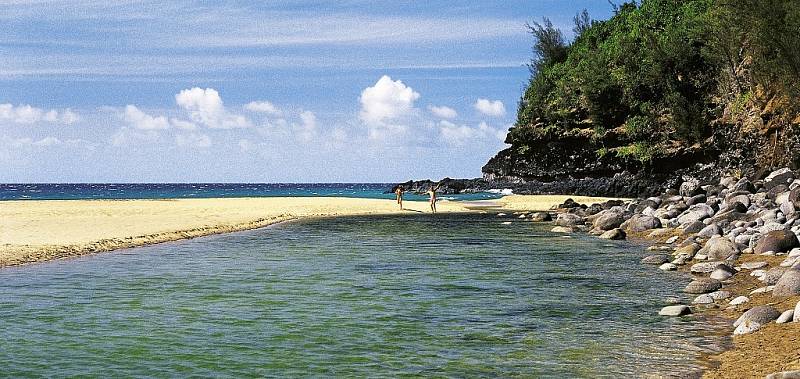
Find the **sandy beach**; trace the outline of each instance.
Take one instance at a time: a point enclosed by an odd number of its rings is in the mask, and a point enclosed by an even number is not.
[[[37,200],[0,202],[0,267],[43,261],[214,234],[258,228],[279,222],[298,218],[377,214],[391,214],[429,212],[428,202],[405,202],[405,210],[401,211],[393,200],[319,197],[274,197],[262,198],[171,199],[167,200]],[[487,204],[514,210],[545,210],[564,201],[569,196],[521,196],[513,195]],[[459,212],[478,211],[483,207],[464,207],[474,203],[439,201],[438,212]],[[606,200],[574,197],[577,201],[588,202]]]

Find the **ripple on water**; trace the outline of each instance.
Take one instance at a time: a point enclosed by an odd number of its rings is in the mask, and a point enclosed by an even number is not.
[[[5,334],[0,345],[0,357],[9,376],[58,376],[81,375],[126,376],[308,376],[521,376],[614,377],[687,372],[696,368],[695,357],[715,348],[717,341],[703,335],[703,328],[687,319],[669,319],[656,315],[664,297],[680,292],[680,274],[641,269],[641,247],[622,242],[607,245],[590,237],[556,238],[543,227],[524,222],[500,227],[494,217],[477,215],[424,215],[403,217],[366,217],[296,222],[253,231],[171,243],[0,271],[0,326]]]

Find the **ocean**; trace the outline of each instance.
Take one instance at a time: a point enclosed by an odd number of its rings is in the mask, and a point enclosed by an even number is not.
[[[698,354],[717,350],[717,337],[708,336],[709,323],[697,323],[695,317],[671,318],[658,316],[658,310],[689,281],[689,274],[642,267],[643,246],[627,241],[601,241],[588,235],[560,235],[549,232],[549,225],[498,217],[491,214],[422,214],[402,216],[366,216],[294,221],[250,231],[218,235],[0,270],[0,357],[4,376],[15,377],[470,377],[644,377],[698,372]]]
[[[187,198],[250,197],[317,196],[392,199],[396,196],[392,193],[384,193],[394,185],[387,183],[307,183],[303,184],[291,183],[127,183],[123,184],[107,183],[68,183],[62,184],[54,183],[52,184],[0,184],[0,200],[63,200],[86,199],[164,199]],[[467,194],[441,195],[439,199],[454,200],[482,200],[499,198],[503,191],[500,189],[492,191]],[[409,200],[424,200],[428,197],[406,193],[405,198]]]

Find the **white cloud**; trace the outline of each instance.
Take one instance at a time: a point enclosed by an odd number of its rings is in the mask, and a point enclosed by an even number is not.
[[[6,104],[0,104],[0,121],[4,120],[19,124],[34,124],[42,121],[54,123],[59,123],[69,125],[79,120],[79,116],[71,110],[67,109],[62,111],[52,110],[46,110],[28,105],[21,105],[15,106],[6,102]]]
[[[176,102],[180,107],[188,111],[193,121],[203,124],[211,128],[227,129],[248,127],[252,125],[249,120],[243,116],[234,114],[227,112],[217,91],[211,88],[202,89],[197,87],[183,90],[175,96]]]
[[[316,134],[317,128],[317,120],[316,116],[313,112],[309,111],[302,111],[299,115],[301,122],[293,125],[295,133],[300,140],[307,142],[313,139]]]
[[[466,125],[458,125],[442,119],[438,124],[441,137],[446,144],[453,146],[465,146],[473,143],[478,143],[482,144],[489,143],[498,143],[505,139],[505,131],[489,126],[486,122],[482,122],[476,127],[470,127]]]
[[[175,140],[177,145],[183,147],[202,148],[206,148],[212,145],[211,139],[208,135],[192,133],[184,135],[182,134],[176,135]]]
[[[154,117],[142,111],[133,105],[126,105],[123,115],[123,119],[131,126],[137,129],[144,130],[159,130],[168,129],[170,125],[166,117],[162,116]]]
[[[449,107],[445,106],[427,106],[431,113],[438,117],[445,119],[452,119],[458,116],[457,112],[453,109]]]
[[[412,88],[407,86],[401,80],[393,81],[389,76],[384,75],[376,82],[374,86],[365,88],[362,92],[360,97],[361,107],[360,117],[366,124],[378,124],[405,116],[407,116],[415,111],[414,102],[420,97],[419,93],[415,92]]]
[[[501,117],[506,114],[506,110],[503,103],[499,100],[494,100],[484,99],[482,98],[477,100],[474,106],[477,111],[485,115],[495,117]]]
[[[195,123],[175,118],[171,118],[170,120],[170,124],[175,127],[182,130],[194,130],[198,127]]]
[[[245,105],[244,108],[250,111],[254,112],[263,113],[275,116],[279,116],[282,115],[282,111],[275,106],[275,105],[268,101],[254,101]]]
[[[252,150],[255,146],[250,140],[246,139],[240,139],[238,143],[239,147],[242,152],[248,152]]]

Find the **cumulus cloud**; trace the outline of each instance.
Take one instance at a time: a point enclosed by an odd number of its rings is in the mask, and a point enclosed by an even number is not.
[[[465,125],[458,125],[442,119],[438,124],[441,137],[446,144],[453,146],[463,146],[481,141],[499,143],[504,140],[506,132],[500,129],[489,126],[486,122],[482,122],[476,127],[472,127]]]
[[[182,147],[201,148],[206,148],[212,145],[211,139],[208,135],[202,134],[191,133],[189,134],[182,134],[176,135],[175,140],[177,145]]]
[[[196,87],[190,89],[186,89],[175,95],[176,103],[182,108],[188,111],[193,121],[203,124],[211,128],[228,129],[249,127],[251,124],[249,120],[243,116],[229,113],[225,108],[221,98],[218,92],[211,88],[203,89]]]
[[[152,116],[142,111],[133,105],[126,105],[123,115],[123,119],[132,127],[142,130],[161,130],[169,128],[170,124],[166,117],[162,116]]]
[[[378,124],[404,116],[406,116],[415,111],[414,103],[421,95],[399,80],[395,81],[385,74],[373,86],[365,88],[362,92],[360,97],[361,109],[360,116],[361,120],[368,124]]]
[[[194,130],[198,127],[195,123],[175,118],[171,118],[170,120],[170,124],[178,129],[185,130]]]
[[[482,114],[489,116],[496,117],[501,117],[506,114],[506,110],[503,103],[499,100],[494,100],[484,99],[482,98],[477,100],[473,107]]]
[[[254,101],[245,105],[244,108],[250,111],[259,113],[263,113],[274,116],[278,116],[282,115],[282,111],[269,101]]]
[[[434,115],[440,118],[447,119],[452,119],[457,117],[457,112],[453,109],[449,107],[445,106],[428,106],[429,111]]]
[[[33,124],[43,121],[53,123],[59,123],[69,125],[78,121],[79,117],[76,113],[69,109],[61,111],[55,110],[46,110],[28,105],[21,105],[15,106],[12,104],[7,103],[5,104],[0,104],[0,121],[4,120],[19,124]]]

